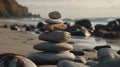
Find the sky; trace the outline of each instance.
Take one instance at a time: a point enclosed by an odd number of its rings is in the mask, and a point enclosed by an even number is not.
[[[46,18],[48,17],[48,13],[52,11],[59,11],[62,15],[63,18],[86,18],[90,17],[88,18],[95,17],[120,17],[120,0],[16,0],[18,3],[24,6],[28,7],[29,11],[30,12],[34,14],[40,14],[42,18],[43,17]]]

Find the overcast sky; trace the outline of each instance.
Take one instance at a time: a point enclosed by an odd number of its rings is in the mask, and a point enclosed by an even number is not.
[[[56,10],[61,12],[63,17],[66,18],[73,18],[88,17],[120,17],[120,0],[17,0],[19,4],[21,4],[28,7],[30,13],[31,12],[35,14],[39,14],[43,17],[47,17],[48,16],[47,14],[52,11]]]

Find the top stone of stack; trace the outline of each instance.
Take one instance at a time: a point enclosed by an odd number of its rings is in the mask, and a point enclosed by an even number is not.
[[[60,19],[61,17],[61,16],[60,12],[56,11],[51,12],[49,13],[49,17],[52,19]]]
[[[46,19],[45,21],[46,23],[51,25],[52,24],[57,24],[64,23],[62,19],[60,18],[62,17],[60,12],[58,11],[53,11],[48,14],[48,15],[50,19]]]

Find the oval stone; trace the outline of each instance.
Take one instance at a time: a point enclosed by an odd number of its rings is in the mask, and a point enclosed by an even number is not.
[[[39,43],[33,46],[33,48],[37,50],[44,51],[55,52],[59,52],[63,51],[72,50],[73,48],[74,47],[70,44],[66,43],[59,43],[45,42],[41,42],[43,43]]]
[[[39,37],[40,40],[48,41],[53,42],[60,42],[58,43],[63,42],[64,42],[68,41],[71,37],[71,34],[69,32],[59,31],[51,31],[53,32],[48,32],[40,34]]]
[[[35,63],[38,65],[43,64],[57,64],[59,61],[64,60],[75,60],[75,58],[74,54],[73,54],[68,51],[66,51],[62,53],[48,52],[38,52],[30,54],[28,57],[29,58]]]
[[[52,19],[60,19],[61,17],[61,13],[57,11],[54,11],[49,13],[49,17]]]

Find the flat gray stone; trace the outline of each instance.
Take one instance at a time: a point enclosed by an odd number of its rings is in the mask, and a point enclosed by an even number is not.
[[[45,42],[41,42],[43,43],[39,43],[33,46],[34,49],[42,51],[55,52],[59,52],[63,51],[72,50],[73,48],[74,47],[70,44],[66,43],[59,43]]]

